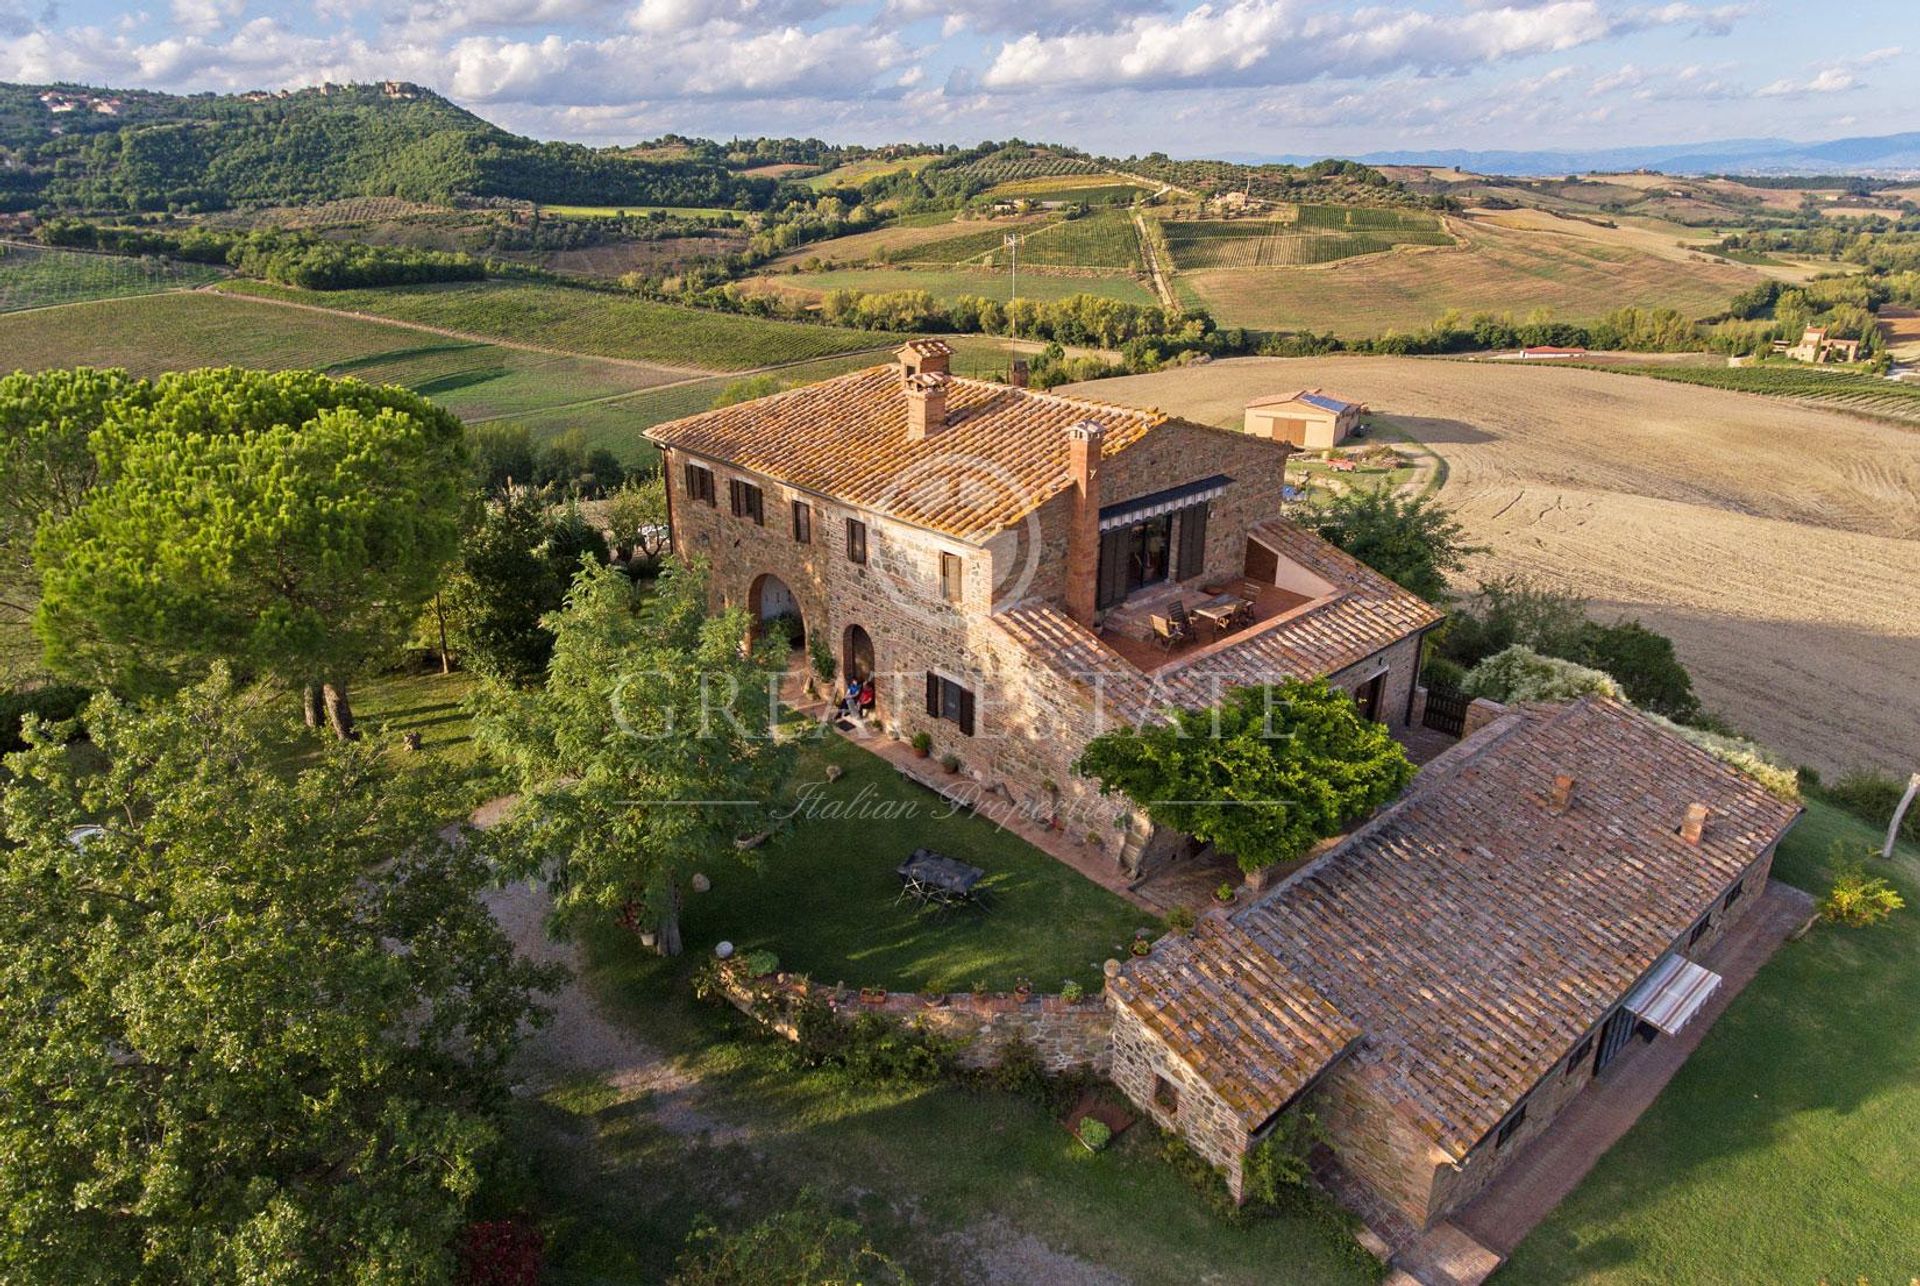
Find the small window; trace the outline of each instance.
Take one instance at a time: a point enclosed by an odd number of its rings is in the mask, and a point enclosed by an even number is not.
[[[808,502],[796,500],[792,502],[792,522],[793,538],[796,543],[811,544],[812,507]]]
[[[1500,1126],[1495,1139],[1496,1150],[1503,1148],[1512,1136],[1525,1121],[1527,1108],[1524,1102],[1513,1111]]]
[[[1593,1036],[1588,1036],[1577,1045],[1567,1059],[1565,1070],[1566,1075],[1572,1075],[1583,1067],[1593,1050],[1594,1040]]]
[[[733,516],[747,519],[758,525],[764,525],[763,493],[759,486],[740,479],[731,479],[730,484],[730,503]]]
[[[1153,1089],[1153,1099],[1156,1104],[1168,1112],[1177,1114],[1179,1105],[1178,1087],[1163,1076],[1156,1074]]]
[[[717,505],[714,473],[702,465],[688,462],[685,469],[686,490],[690,499],[713,507]]]
[[[942,552],[940,556],[940,574],[942,594],[946,601],[956,603],[962,600],[964,593],[963,561],[960,556]]]
[[[1723,902],[1723,909],[1730,910],[1741,897],[1744,891],[1744,880],[1736,882],[1726,895]]]
[[[866,524],[860,520],[849,518],[846,522],[847,550],[848,561],[864,566],[868,561],[867,532]]]
[[[953,680],[930,671],[926,675],[926,709],[930,718],[954,722],[963,734],[970,736],[975,734],[975,698],[973,692]]]
[[[1693,947],[1708,932],[1712,924],[1712,918],[1710,914],[1705,916],[1693,927],[1688,939],[1688,945]]]

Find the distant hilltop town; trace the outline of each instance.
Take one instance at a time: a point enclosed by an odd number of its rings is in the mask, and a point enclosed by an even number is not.
[[[86,93],[48,91],[39,95],[39,100],[51,113],[60,114],[87,111],[109,116],[119,116],[123,105],[122,99],[116,96],[98,96]]]

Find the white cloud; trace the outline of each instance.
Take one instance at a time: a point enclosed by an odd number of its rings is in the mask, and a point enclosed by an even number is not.
[[[170,10],[173,22],[178,29],[191,34],[207,34],[221,30],[240,16],[245,7],[245,0],[171,0]]]
[[[1166,11],[1166,0],[1114,0],[1096,5],[1080,0],[888,0],[881,17],[882,22],[911,23],[937,17],[942,19],[942,35],[950,39],[967,32],[1054,35],[1095,28],[1119,18]]]
[[[1859,83],[1852,73],[1840,67],[1828,67],[1807,80],[1784,78],[1773,82],[1756,91],[1758,97],[1787,97],[1842,92],[1856,87]]]
[[[1593,0],[1552,0],[1536,4],[1508,3],[1451,11],[1364,9],[1345,14],[1309,9],[1299,0],[1233,0],[1225,4],[1205,3],[1181,15],[1139,15],[1110,30],[1045,37],[1033,32],[1002,44],[983,81],[998,89],[1036,89],[1050,86],[1114,84],[1151,87],[1228,83],[1273,85],[1381,74],[1399,69],[1454,73],[1525,56],[1560,52],[1651,27],[1684,24],[1706,29],[1731,23],[1741,10],[1680,4],[1625,10]]]

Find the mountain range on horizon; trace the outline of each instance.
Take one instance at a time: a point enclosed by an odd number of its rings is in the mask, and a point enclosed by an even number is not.
[[[1605,149],[1481,150],[1464,148],[1374,151],[1347,158],[1371,165],[1403,165],[1453,168],[1483,173],[1529,177],[1583,172],[1652,169],[1675,174],[1852,175],[1867,177],[1920,176],[1920,131],[1808,142],[1779,138],[1730,139],[1684,144],[1627,146]],[[1306,163],[1318,156],[1239,153],[1212,154],[1217,159],[1246,163]]]

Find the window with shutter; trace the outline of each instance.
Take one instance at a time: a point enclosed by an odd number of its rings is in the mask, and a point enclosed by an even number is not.
[[[763,494],[760,487],[740,479],[730,479],[729,487],[731,512],[735,517],[747,519],[758,525],[764,525]]]
[[[715,481],[712,471],[703,466],[688,461],[685,470],[686,489],[690,499],[713,507],[717,505]]]
[[[868,562],[867,533],[866,524],[860,520],[849,518],[846,522],[847,546],[847,558],[854,563],[864,565]]]
[[[811,544],[811,505],[807,502],[796,500],[792,502],[793,539],[798,543]]]
[[[963,579],[963,560],[957,555],[942,552],[940,556],[940,575],[942,596],[949,602],[959,602],[963,597],[964,588]]]
[[[1179,549],[1176,579],[1185,580],[1200,576],[1205,568],[1205,543],[1209,512],[1209,505],[1202,503],[1181,511],[1180,518]]]
[[[976,719],[975,694],[957,682],[929,671],[926,677],[927,713],[933,718],[955,723],[963,734],[970,736],[975,735]]]
[[[941,709],[941,679],[931,671],[926,674],[926,711],[929,716],[936,719],[940,717]]]
[[[1123,527],[1103,533],[1101,539],[1096,594],[1096,607],[1103,610],[1124,600],[1127,592],[1127,577],[1129,529]]]

